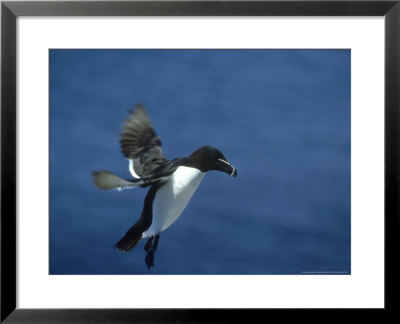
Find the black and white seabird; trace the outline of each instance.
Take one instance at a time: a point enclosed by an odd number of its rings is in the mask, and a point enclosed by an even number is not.
[[[134,179],[123,179],[108,171],[92,171],[94,185],[101,189],[108,190],[119,190],[136,187],[150,187],[146,196],[141,215],[137,222],[128,230],[123,238],[117,242],[114,248],[124,252],[128,252],[135,247],[142,238],[148,238],[144,248],[147,253],[145,260],[148,268],[154,265],[154,254],[157,249],[160,233],[174,223],[181,214],[201,182],[206,172],[213,170],[224,172],[234,177],[238,176],[236,168],[230,164],[222,153],[213,146],[203,146],[186,157],[169,160],[164,157],[161,147],[161,139],[156,134],[149,117],[142,105],[138,104],[135,109],[130,111],[129,117],[125,119],[122,128],[120,144],[122,152],[129,161],[129,169]]]

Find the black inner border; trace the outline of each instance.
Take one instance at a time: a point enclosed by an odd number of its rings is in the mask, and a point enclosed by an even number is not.
[[[16,151],[16,17],[21,16],[385,16],[385,306],[383,310],[377,309],[357,310],[353,309],[341,310],[359,314],[361,310],[367,318],[383,320],[382,316],[397,314],[400,305],[398,296],[400,271],[397,260],[399,255],[400,237],[399,169],[400,159],[399,127],[400,121],[400,0],[390,1],[381,0],[361,1],[353,0],[345,1],[325,0],[303,1],[270,0],[250,1],[180,1],[17,1],[1,1],[1,242],[1,288],[0,292],[1,322],[12,323],[145,323],[153,322],[172,323],[192,323],[207,322],[220,323],[264,321],[276,320],[268,312],[282,313],[282,310],[274,309],[95,309],[16,309]],[[311,320],[310,311],[316,313],[315,319],[325,321],[322,312],[335,316],[337,309],[290,309],[299,315],[304,313],[304,319]],[[364,293],[370,293],[367,286]]]

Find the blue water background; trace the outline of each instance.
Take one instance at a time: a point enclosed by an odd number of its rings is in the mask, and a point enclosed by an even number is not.
[[[49,274],[261,274],[350,273],[350,50],[50,50],[50,251]],[[129,253],[122,253],[112,248],[140,215],[147,189],[137,188],[120,192],[101,191],[91,183],[91,170],[107,169],[125,178],[130,177],[127,160],[121,154],[118,142],[121,122],[136,102],[141,102],[147,107],[157,133],[162,139],[166,158],[184,157],[203,145],[212,145],[220,149],[238,171],[237,179],[215,171],[208,173],[180,218],[162,234],[155,258],[155,267],[148,271],[145,264],[144,239]]]

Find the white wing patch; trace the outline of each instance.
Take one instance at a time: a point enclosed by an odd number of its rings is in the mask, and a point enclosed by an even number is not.
[[[129,170],[131,174],[134,178],[138,178],[138,179],[140,178],[136,173],[134,170],[134,161],[133,159],[129,159]]]

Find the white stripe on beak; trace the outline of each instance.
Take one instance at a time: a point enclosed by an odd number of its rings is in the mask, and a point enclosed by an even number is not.
[[[220,161],[230,166],[231,166],[230,163],[229,163],[226,161],[222,159],[217,159]]]
[[[226,161],[222,159],[217,159],[220,161],[232,167],[233,169],[231,175],[232,177],[235,171],[235,167],[231,165],[231,164]]]

